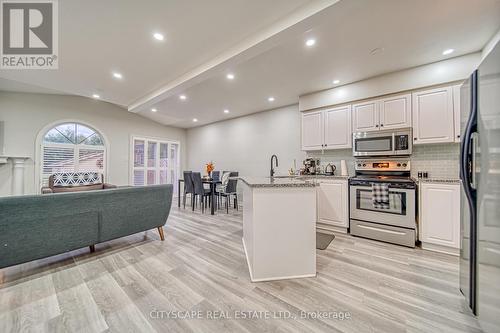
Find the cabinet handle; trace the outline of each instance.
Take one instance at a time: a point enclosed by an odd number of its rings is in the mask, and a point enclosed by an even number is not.
[[[381,124],[380,127],[383,127],[385,125]]]
[[[376,127],[378,128],[379,126],[377,123]]]
[[[414,140],[415,141],[418,139],[415,137]]]
[[[457,135],[457,138],[460,138],[460,135]]]

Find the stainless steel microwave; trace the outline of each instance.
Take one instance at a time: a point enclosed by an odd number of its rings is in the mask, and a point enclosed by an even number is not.
[[[402,128],[404,129],[392,130],[388,130],[369,132],[359,132],[353,133],[353,156],[357,157],[376,156],[380,156],[411,155],[412,151],[412,128]]]

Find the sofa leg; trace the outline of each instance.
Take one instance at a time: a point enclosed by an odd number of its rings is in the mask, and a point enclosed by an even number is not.
[[[91,253],[94,253],[95,251],[95,245],[90,245],[89,248]]]
[[[161,241],[164,241],[164,236],[163,227],[161,226],[157,228],[158,230]]]

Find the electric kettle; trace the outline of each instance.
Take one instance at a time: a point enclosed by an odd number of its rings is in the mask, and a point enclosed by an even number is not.
[[[328,175],[334,175],[335,169],[336,171],[336,166],[332,164],[327,164],[325,168],[325,174]]]

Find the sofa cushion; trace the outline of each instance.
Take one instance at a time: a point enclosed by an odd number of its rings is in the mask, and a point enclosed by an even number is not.
[[[53,187],[67,187],[82,186],[99,184],[103,184],[102,174],[95,172],[69,172],[65,173],[57,173],[53,175]]]
[[[104,189],[103,188],[103,184],[96,184],[96,185],[76,186],[71,186],[73,187],[67,186],[57,186],[52,189],[53,194],[54,193],[73,192],[96,190]]]

